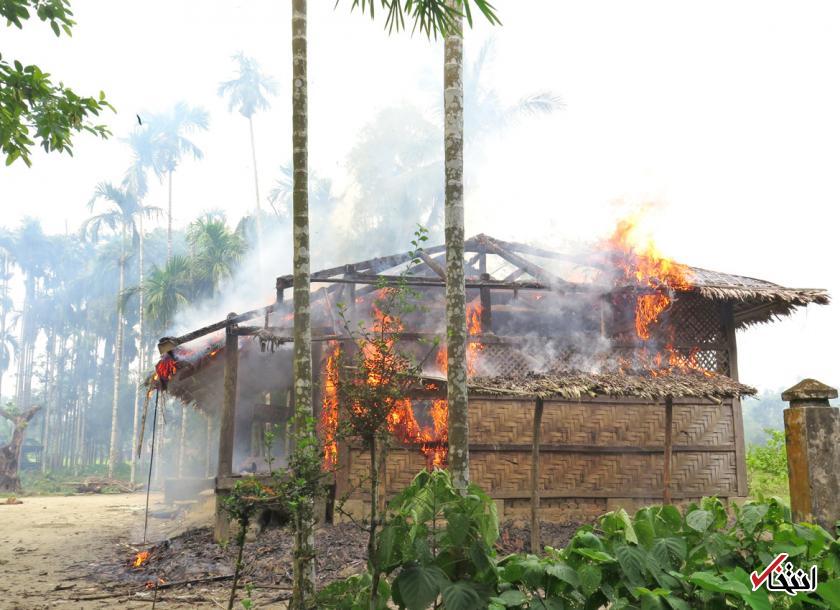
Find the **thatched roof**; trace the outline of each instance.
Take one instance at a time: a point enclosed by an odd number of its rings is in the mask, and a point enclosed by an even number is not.
[[[771,321],[791,313],[795,308],[813,304],[825,305],[829,303],[830,298],[827,291],[823,289],[795,288],[784,287],[764,280],[689,267],[694,290],[706,298],[733,302],[736,325],[741,327],[751,324]]]
[[[531,373],[519,377],[503,376],[474,378],[468,382],[470,394],[476,396],[509,396],[513,398],[533,398],[575,400],[585,397],[607,396],[612,397],[632,397],[653,400],[663,400],[668,397],[677,398],[702,398],[717,402],[723,399],[756,394],[756,389],[732,380],[728,376],[693,371],[673,372],[656,376],[646,372],[627,373],[619,372],[586,373],[579,371],[557,371],[549,373]]]

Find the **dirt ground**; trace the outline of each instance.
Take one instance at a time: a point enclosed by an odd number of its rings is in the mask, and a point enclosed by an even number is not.
[[[74,608],[150,608],[152,592],[136,586],[116,588],[99,577],[103,559],[117,557],[124,553],[128,561],[142,542],[145,494],[104,494],[21,498],[22,504],[7,505],[0,503],[0,608],[34,610],[57,607]],[[160,591],[157,604],[162,608],[211,608],[227,606],[224,586],[195,586],[190,589]],[[185,516],[169,520],[150,518],[148,539],[152,541],[168,538],[193,527],[209,525],[212,519],[212,505],[209,501]],[[151,511],[163,508],[158,503],[159,497],[152,494]],[[283,609],[283,603],[259,606]],[[125,591],[111,598],[103,596]]]
[[[152,494],[147,545],[143,543],[144,493],[32,497],[24,497],[19,505],[0,504],[0,609],[87,608],[150,608],[156,594],[155,608],[227,608],[235,548],[221,548],[212,541],[213,497],[208,495],[187,510],[176,511],[160,503],[160,495]],[[285,608],[291,585],[291,537],[288,530],[270,528],[258,536],[250,535],[246,546],[244,579],[255,586],[252,596],[255,608]],[[317,533],[319,587],[364,569],[365,535],[349,524],[319,526]],[[507,522],[502,526],[497,552],[502,556],[512,552],[528,552],[530,536],[527,522]],[[558,548],[565,545],[579,524],[542,523],[542,542]],[[130,564],[140,550],[151,552],[147,561],[137,569]],[[166,584],[158,593],[148,587],[156,582]],[[191,585],[175,584],[198,580]]]

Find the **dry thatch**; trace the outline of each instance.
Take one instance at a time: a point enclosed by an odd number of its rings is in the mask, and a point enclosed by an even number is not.
[[[631,397],[652,400],[663,400],[668,397],[677,398],[702,398],[718,402],[723,399],[755,394],[757,389],[742,384],[722,375],[708,375],[701,371],[675,372],[654,376],[646,372],[617,372],[587,373],[573,370],[547,373],[532,373],[522,376],[477,377],[469,381],[469,394],[477,396],[501,396],[572,400],[577,400],[583,397],[607,396],[612,397]]]
[[[741,327],[756,323],[769,322],[789,314],[797,307],[813,304],[826,305],[830,300],[828,292],[822,289],[792,288],[785,287],[763,280],[690,267],[693,289],[706,298],[714,300],[732,301],[736,324]]]

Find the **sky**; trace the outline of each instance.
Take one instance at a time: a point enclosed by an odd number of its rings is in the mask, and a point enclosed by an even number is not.
[[[479,23],[465,37],[467,60],[492,36],[497,53],[485,83],[510,103],[531,92],[549,90],[564,99],[561,112],[525,121],[486,141],[481,152],[465,159],[475,177],[465,194],[467,231],[545,245],[602,239],[622,213],[641,203],[654,203],[649,226],[662,253],[691,265],[764,279],[788,286],[826,288],[833,294],[840,292],[840,274],[835,237],[840,196],[840,79],[836,78],[840,46],[840,6],[836,2],[712,1],[702,3],[639,1],[496,0],[501,28]],[[220,209],[236,220],[253,208],[253,174],[246,121],[217,97],[218,82],[234,77],[233,53],[244,50],[280,83],[271,110],[255,117],[260,192],[266,194],[291,151],[291,42],[289,1],[73,0],[76,27],[72,38],[54,38],[47,25],[31,22],[23,31],[3,30],[3,56],[37,64],[81,93],[105,91],[118,112],[104,117],[116,136],[108,141],[78,136],[74,156],[36,153],[32,169],[20,163],[0,170],[0,223],[11,228],[25,215],[40,217],[47,231],[74,231],[87,215],[86,204],[97,182],[121,179],[131,155],[122,140],[136,125],[136,116],[164,110],[180,100],[206,107],[210,114],[210,130],[194,137],[206,155],[202,161],[185,161],[176,173],[173,188],[176,224],[184,224],[204,210]],[[344,161],[360,133],[381,108],[411,103],[433,114],[441,98],[442,44],[405,33],[388,36],[381,25],[350,11],[352,0],[309,0],[310,165],[317,173],[333,176],[339,190],[353,189]],[[808,377],[839,384],[840,319],[836,305],[812,308],[777,323],[739,333],[739,365],[742,382],[775,391]],[[149,202],[165,204],[165,187],[154,184]],[[277,261],[278,274],[288,270],[290,261]]]

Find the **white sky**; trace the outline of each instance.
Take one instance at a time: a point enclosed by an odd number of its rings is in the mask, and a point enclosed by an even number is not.
[[[485,232],[503,238],[546,242],[604,237],[616,215],[616,202],[656,201],[655,237],[663,253],[689,264],[761,278],[792,286],[840,289],[835,237],[838,215],[840,151],[840,5],[835,2],[711,1],[702,3],[638,1],[497,0],[502,28],[479,27],[466,35],[468,55],[492,32],[497,41],[497,58],[487,82],[507,101],[546,88],[562,96],[567,108],[554,116],[526,122],[489,141],[467,200],[468,233]],[[233,76],[232,54],[240,50],[257,58],[281,85],[272,110],[256,117],[262,193],[267,194],[278,166],[290,159],[290,14],[289,1],[73,0],[78,25],[72,39],[54,37],[47,26],[33,22],[22,32],[2,29],[3,56],[40,65],[84,94],[104,89],[120,114],[106,117],[116,136],[125,136],[136,124],[135,113],[162,110],[181,100],[207,107],[211,115],[211,130],[195,138],[207,156],[202,162],[185,161],[175,176],[176,222],[186,222],[204,209],[222,208],[235,220],[252,206],[252,177],[246,123],[215,95],[218,82]],[[346,182],[344,160],[360,129],[382,108],[407,101],[429,110],[437,101],[428,88],[441,72],[442,46],[406,34],[387,37],[380,26],[349,12],[350,0],[310,0],[309,50],[311,166]],[[1,224],[13,227],[24,214],[40,217],[47,230],[75,229],[87,213],[85,205],[97,181],[120,180],[130,155],[118,138],[106,142],[80,136],[74,157],[36,154],[31,170],[21,163],[0,170]],[[811,309],[785,321],[740,334],[741,380],[765,388],[788,387],[806,375],[837,384],[840,331],[836,305]],[[157,187],[151,201],[164,204],[165,191]]]

